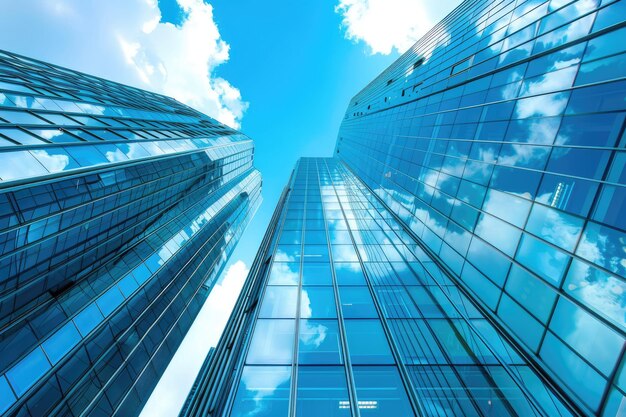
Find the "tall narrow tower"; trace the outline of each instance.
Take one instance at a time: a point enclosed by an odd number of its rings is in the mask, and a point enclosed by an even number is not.
[[[253,168],[253,142],[246,136],[172,99],[6,52],[0,52],[0,414],[9,416],[94,415],[130,416],[138,414],[202,305],[248,221],[260,202],[261,175]]]

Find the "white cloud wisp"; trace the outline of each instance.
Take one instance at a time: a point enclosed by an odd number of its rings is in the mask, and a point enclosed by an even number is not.
[[[388,55],[395,50],[400,53],[405,52],[438,21],[446,15],[460,1],[452,0],[445,0],[436,2],[423,0],[339,0],[339,4],[335,8],[335,12],[342,16],[342,26],[345,30],[345,37],[356,42],[361,41],[367,44],[372,54],[379,54]]]

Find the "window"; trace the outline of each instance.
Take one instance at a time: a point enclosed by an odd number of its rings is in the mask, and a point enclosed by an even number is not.
[[[339,364],[343,363],[338,324],[336,320],[300,320],[299,333],[298,358],[299,364]]]
[[[339,294],[341,302],[342,311],[345,318],[377,318],[378,315],[374,306],[374,302],[368,288],[366,287],[349,287],[345,286],[339,288]]]
[[[331,268],[329,263],[312,263],[306,262],[303,266],[303,270],[302,285],[332,285],[332,273]]]
[[[295,318],[297,302],[297,287],[293,286],[267,286],[260,309],[259,314],[259,318]]]
[[[71,321],[58,330],[41,345],[52,363],[52,364],[56,364],[63,356],[75,346],[76,346],[81,339],[81,337],[73,322]]]
[[[345,328],[349,351],[351,360],[353,364],[393,364],[394,360],[381,324],[378,320],[373,320],[345,320]]]
[[[300,310],[301,318],[336,318],[336,308],[334,292],[332,287],[318,287],[304,286],[302,288]]]
[[[548,282],[556,286],[560,285],[568,260],[571,258],[567,254],[529,235],[524,234],[522,239],[515,259]],[[536,255],[541,253],[541,257]]]
[[[322,245],[304,245],[304,261],[307,263],[312,263],[329,262],[328,246],[326,244]]]
[[[0,413],[4,413],[14,402],[16,398],[8,384],[6,379],[4,376],[0,376]]]
[[[379,287],[375,290],[379,300],[385,317],[390,318],[411,318],[418,317],[419,314],[415,305],[411,299],[405,287]]]
[[[77,327],[83,337],[87,335],[92,330],[103,320],[103,315],[95,304],[91,304],[80,312],[73,320]]]
[[[287,416],[289,413],[289,400],[291,376],[291,367],[287,366],[246,366],[243,370],[239,386],[233,408],[230,415],[232,417],[245,417],[253,415],[256,417],[266,417]]]
[[[405,390],[404,385],[395,367],[378,367],[354,366],[353,371],[357,395],[358,406],[360,413],[363,417],[372,416],[380,417],[395,416],[409,417],[414,415]]]
[[[21,396],[43,375],[51,367],[49,362],[41,348],[37,347],[37,348],[21,360],[6,373],[7,378],[19,398]]]
[[[459,73],[468,69],[471,63],[471,57],[465,59],[458,63],[453,66],[451,70],[451,75],[454,75]]]
[[[365,277],[361,268],[361,266],[357,261],[352,263],[336,263],[334,264],[337,281],[338,285],[366,285]]]
[[[275,320],[259,319],[257,321],[247,358],[247,364],[291,364],[293,351],[295,326],[295,320]]]
[[[291,262],[287,263],[281,262],[275,262],[272,266],[270,273],[268,284],[271,285],[298,285],[299,279],[300,264],[296,262]]]
[[[298,380],[296,414],[299,417],[317,417],[321,416],[336,417],[347,417],[351,416],[349,395],[347,388],[345,371],[343,367],[298,367]]]

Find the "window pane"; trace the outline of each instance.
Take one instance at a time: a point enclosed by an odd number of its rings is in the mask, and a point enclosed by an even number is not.
[[[381,324],[378,320],[345,320],[345,326],[346,336],[348,343],[348,348],[352,362],[355,364],[393,364],[394,362],[388,343]]]
[[[337,320],[301,320],[299,330],[299,354],[298,359],[300,364],[339,364],[343,363],[341,355],[340,338]]]
[[[338,285],[366,285],[365,278],[359,262],[353,263],[334,263],[336,277]]]
[[[70,350],[75,346],[76,346],[81,339],[81,337],[73,322],[71,320],[70,322],[57,331],[41,345],[43,348],[51,362],[55,364]]]
[[[308,262],[303,265],[302,284],[305,285],[332,285],[332,275],[331,268],[329,263],[310,263]]]
[[[377,287],[375,291],[380,302],[385,317],[392,318],[411,318],[420,317],[417,309],[410,297],[406,287],[401,287]]]
[[[336,318],[336,307],[333,287],[312,287],[308,286],[302,288],[301,304],[300,313],[302,318]]]
[[[297,287],[293,286],[267,286],[260,309],[259,317],[264,318],[295,318],[297,303]]]
[[[15,396],[9,386],[5,377],[0,375],[0,413],[4,413],[15,401]]]
[[[243,371],[237,394],[231,414],[231,417],[246,417],[254,415],[256,417],[286,417],[288,413],[291,373],[291,367],[285,366],[246,366]]]
[[[334,417],[347,417],[351,415],[346,380],[345,371],[343,367],[299,367],[298,372],[297,405],[296,415],[299,417],[319,417],[323,416]]]
[[[345,318],[374,318],[378,317],[373,300],[367,287],[339,287],[339,294],[341,301],[342,311]]]
[[[278,262],[273,263],[269,278],[268,285],[298,285],[299,277],[300,264],[292,262],[288,263]]]
[[[322,245],[304,245],[304,261],[308,263],[312,262],[316,263],[321,262],[329,262],[328,246],[326,244]]]
[[[252,364],[291,364],[292,360],[294,340],[295,324],[295,320],[269,320],[259,319],[256,324],[247,359],[247,363]]]
[[[73,319],[76,325],[82,336],[85,336],[102,321],[103,315],[95,304],[91,304],[83,310]]]
[[[409,417],[414,415],[403,384],[395,367],[377,367],[355,366],[353,370],[359,410],[362,416],[378,416],[382,417],[395,416]]]
[[[41,348],[39,347],[25,357],[12,368],[8,371],[6,375],[11,385],[18,396],[22,396],[50,367],[50,364]]]

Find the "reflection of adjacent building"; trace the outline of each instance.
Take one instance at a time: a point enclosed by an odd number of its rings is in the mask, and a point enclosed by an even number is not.
[[[252,165],[253,145],[249,138],[172,99],[5,52],[0,53],[0,199],[2,207],[0,267],[0,415],[138,415],[210,291],[215,280],[259,202],[261,178]]]
[[[562,210],[566,208],[571,194],[574,186],[574,182],[567,184],[563,182],[559,182],[556,187],[549,201],[549,206]]]

